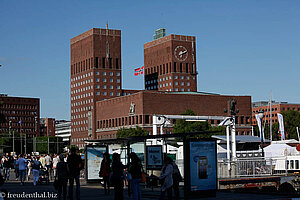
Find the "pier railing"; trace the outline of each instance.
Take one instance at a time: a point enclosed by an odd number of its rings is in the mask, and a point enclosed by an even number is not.
[[[254,158],[252,159],[240,159],[233,161],[222,160],[218,160],[218,178],[228,178],[249,177],[269,176],[272,175],[283,175],[287,174],[287,172],[284,167],[282,167],[278,169],[278,163],[284,166],[285,166],[285,162],[284,158],[278,159],[255,158]]]

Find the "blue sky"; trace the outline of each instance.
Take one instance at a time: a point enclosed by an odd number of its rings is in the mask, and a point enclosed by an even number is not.
[[[143,82],[143,77],[134,77],[133,69],[143,65],[143,44],[151,40],[155,30],[162,27],[167,28],[167,34],[180,34],[196,36],[198,80],[198,91],[235,95],[252,95],[252,101],[268,100],[271,92],[274,99],[278,101],[287,101],[291,103],[300,103],[299,75],[300,57],[300,1],[280,1],[272,0],[256,1],[252,0],[226,1],[197,0],[183,1],[170,0],[162,1],[104,1],[88,0],[84,1],[70,0],[58,1],[0,0],[0,65],[0,92],[14,96],[38,97],[41,101],[41,117],[53,117],[57,119],[70,119],[70,38],[75,36],[92,28],[104,28],[107,20],[110,28],[122,30],[122,84],[125,89],[144,89]]]

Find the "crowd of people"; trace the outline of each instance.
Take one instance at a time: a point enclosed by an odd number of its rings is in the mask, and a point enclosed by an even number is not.
[[[74,180],[76,183],[76,199],[79,200],[80,198],[80,172],[84,167],[84,163],[80,156],[76,153],[76,148],[71,148],[70,154],[60,155],[55,154],[54,156],[46,154],[47,155],[27,155],[21,154],[18,156],[4,155],[0,162],[0,172],[6,181],[10,180],[10,174],[14,171],[16,180],[20,181],[23,186],[26,179],[28,181],[32,179],[33,186],[36,186],[44,181],[48,184],[52,179],[56,184],[59,199],[66,199],[67,195],[67,185],[69,181],[68,193],[69,199],[73,199],[73,190]]]
[[[129,154],[130,161],[128,165],[123,165],[120,159],[120,155],[118,153],[114,153],[111,160],[108,153],[104,153],[102,161],[100,167],[99,175],[103,180],[104,193],[105,195],[110,193],[110,186],[114,187],[114,200],[123,200],[123,189],[126,181],[128,185],[130,190],[129,194],[130,194],[133,200],[140,200],[141,196],[140,183],[145,181],[145,173],[141,161],[136,154],[133,152]],[[179,169],[175,162],[171,158],[166,156],[164,160],[164,164],[161,171],[161,174],[158,178],[161,185],[161,192],[160,199],[163,200],[166,194],[168,199],[173,199],[173,190],[175,199],[179,199],[179,183],[182,179]]]

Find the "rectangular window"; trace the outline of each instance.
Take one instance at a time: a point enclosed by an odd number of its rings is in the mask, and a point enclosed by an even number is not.
[[[174,72],[176,72],[176,62],[174,62],[173,71]]]
[[[112,69],[112,58],[109,58],[108,61],[109,69]]]
[[[182,63],[180,63],[180,72],[182,72]]]
[[[116,69],[119,69],[118,58],[116,58],[116,62],[115,65]]]
[[[186,65],[186,73],[188,73],[188,67],[189,67],[187,62]]]
[[[98,68],[98,57],[95,57],[95,68]]]
[[[105,68],[105,57],[103,57],[102,60],[102,68]]]

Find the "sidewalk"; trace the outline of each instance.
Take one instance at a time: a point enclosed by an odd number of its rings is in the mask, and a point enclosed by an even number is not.
[[[32,181],[26,181],[24,186],[20,186],[20,181],[17,181],[14,179],[8,181],[3,185],[1,189],[5,189],[11,194],[35,194],[33,193],[49,195],[45,198],[10,198],[13,199],[57,199],[56,194],[57,196],[57,192],[53,186],[53,182],[51,182],[47,185],[45,184],[34,187]],[[292,198],[286,196],[280,195],[253,193],[248,193],[242,192],[242,193],[226,191],[217,191],[216,197],[204,198],[192,198],[194,199],[209,200],[207,199],[226,200],[233,200],[237,199],[246,200],[272,199],[287,200]],[[104,191],[102,187],[99,183],[88,184],[83,180],[81,178],[81,200],[110,200],[114,199],[114,192],[112,187],[110,195],[104,195]],[[143,186],[141,186],[142,192],[142,199],[153,199],[151,200],[159,199],[160,193],[160,188],[154,188],[153,190],[150,188],[146,188]],[[124,192],[124,200],[130,199],[128,196],[128,191],[125,187]],[[183,190],[181,190],[181,197],[183,197]]]

